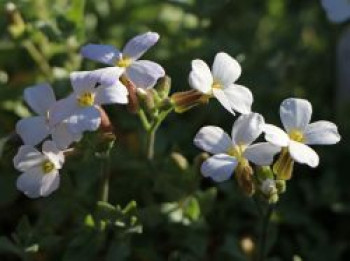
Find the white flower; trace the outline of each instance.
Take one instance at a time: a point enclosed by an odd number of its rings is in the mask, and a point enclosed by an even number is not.
[[[159,35],[154,32],[148,32],[137,36],[129,40],[121,52],[111,45],[87,44],[81,49],[81,53],[84,57],[110,65],[125,68],[125,75],[133,82],[136,87],[143,88],[149,88],[153,87],[159,78],[164,77],[165,73],[163,68],[156,63],[146,60],[138,60],[142,55],[158,41]]]
[[[30,117],[20,120],[16,125],[16,131],[25,144],[34,146],[38,144],[51,134],[53,140],[59,148],[63,149],[68,147],[72,142],[81,140],[81,133],[73,133],[67,128],[68,120],[60,122],[55,125],[50,125],[49,120],[50,116],[49,111],[52,106],[57,102],[53,90],[49,84],[39,84],[25,89],[24,94],[24,98],[26,102],[33,111],[38,114],[38,116]]]
[[[335,23],[340,23],[344,22],[350,18],[350,1],[348,0],[322,0],[322,5],[326,12],[329,20]]]
[[[66,98],[58,101],[50,110],[50,123],[54,125],[68,118],[69,118],[68,128],[74,133],[80,133],[87,130],[92,131],[97,130],[101,122],[100,112],[99,111],[98,106],[106,104],[114,104],[112,103],[124,104],[128,104],[128,93],[126,87],[118,80],[124,70],[116,67],[108,67],[105,68],[89,72],[88,71],[76,72],[71,73],[70,78],[73,89],[73,93]]]
[[[286,132],[276,126],[269,124],[264,125],[265,139],[275,145],[288,149],[290,155],[296,162],[309,165],[311,167],[317,167],[319,163],[319,158],[316,152],[310,147],[307,145],[317,145],[315,144],[329,145],[334,144],[340,141],[340,136],[337,129],[337,126],[333,123],[326,121],[318,121],[310,124],[312,112],[312,106],[308,101],[303,99],[290,98],[283,101],[280,107],[280,117]]]
[[[192,61],[192,70],[189,76],[189,83],[191,87],[204,94],[209,96],[213,96],[230,112],[234,115],[234,110],[244,114],[250,113],[253,101],[253,97],[251,92],[248,88],[234,83],[241,76],[241,67],[237,61],[227,54],[222,52],[217,54],[214,60],[212,71],[204,61],[198,59]]]
[[[267,142],[252,144],[262,132],[264,121],[263,117],[259,114],[255,113],[250,113],[252,114],[241,115],[235,122],[232,129],[231,137],[220,128],[219,127],[209,126],[201,128],[194,139],[194,144],[198,147],[214,155],[209,158],[202,164],[201,169],[203,176],[212,178],[215,182],[221,182],[229,179],[238,165],[240,164],[245,165],[250,161],[258,165],[268,165],[272,163],[274,155],[280,151],[280,148]]]
[[[15,168],[24,173],[22,173],[17,180],[17,188],[30,198],[44,197],[49,195],[59,187],[60,182],[59,169],[61,169],[64,162],[64,157],[63,152],[58,149],[53,141],[44,141],[42,148],[42,153],[32,146],[28,145],[24,145],[20,147],[18,152],[13,161]]]

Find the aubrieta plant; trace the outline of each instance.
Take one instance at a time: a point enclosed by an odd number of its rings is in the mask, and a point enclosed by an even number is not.
[[[85,133],[101,129],[107,138],[104,155],[107,160],[115,140],[108,116],[102,106],[108,104],[128,105],[131,112],[136,112],[147,134],[146,155],[149,160],[154,159],[154,146],[157,129],[170,112],[182,113],[200,104],[206,104],[214,97],[231,115],[240,114],[234,122],[230,136],[218,126],[203,126],[194,137],[194,145],[210,154],[201,164],[201,172],[203,176],[217,182],[224,182],[233,177],[244,194],[254,199],[264,220],[259,252],[257,260],[265,260],[265,241],[268,223],[274,205],[279,201],[279,195],[286,191],[286,182],[291,179],[295,162],[315,168],[319,163],[319,156],[309,145],[330,145],[341,141],[336,125],[327,121],[317,121],[311,124],[312,106],[307,100],[296,98],[289,98],[283,101],[280,107],[280,116],[285,131],[276,126],[266,123],[262,115],[252,111],[253,95],[247,87],[236,83],[242,72],[240,64],[227,53],[221,52],[216,55],[211,70],[203,60],[196,59],[192,61],[192,69],[189,75],[190,90],[170,94],[171,83],[162,66],[154,62],[140,59],[145,52],[157,43],[159,36],[156,32],[148,32],[132,38],[121,51],[110,45],[87,44],[81,48],[81,56],[109,65],[107,67],[93,71],[74,72],[69,75],[73,93],[57,101],[51,85],[41,84],[29,87],[24,92],[24,100],[37,116],[23,119],[17,123],[16,130],[23,143],[14,159],[14,167],[22,172],[17,181],[17,188],[30,198],[46,197],[59,188],[60,180],[59,171],[64,165],[66,152],[73,149]],[[105,173],[102,177],[101,201],[108,202],[109,174]],[[263,135],[266,141],[256,141]]]

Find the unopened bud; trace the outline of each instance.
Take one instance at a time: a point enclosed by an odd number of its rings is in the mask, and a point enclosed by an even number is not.
[[[180,113],[186,112],[188,110],[197,105],[207,103],[210,97],[211,96],[205,95],[195,90],[191,90],[189,91],[174,93],[170,98],[173,105],[175,109],[175,112]]]
[[[182,170],[186,170],[187,169],[189,164],[188,163],[187,159],[181,154],[177,152],[172,152],[171,154],[171,158],[176,165]]]
[[[276,180],[276,186],[278,194],[280,194],[285,193],[286,189],[286,181],[284,180]]]
[[[100,130],[104,133],[112,133],[114,132],[114,128],[110,120],[108,115],[102,107],[98,107],[98,109],[100,113],[101,119]]]
[[[194,169],[199,171],[201,166],[203,162],[209,158],[211,156],[208,153],[204,152],[203,152],[199,154],[194,158]]]
[[[252,196],[255,192],[255,185],[253,177],[253,170],[247,161],[242,163],[239,163],[236,169],[236,174],[235,176],[239,186],[242,190],[247,196]]]
[[[259,166],[255,169],[257,170],[256,174],[259,181],[262,182],[267,179],[273,179],[274,177],[273,171],[271,170],[270,166]]]
[[[270,196],[277,193],[277,190],[275,181],[272,179],[267,179],[263,181],[260,188],[262,192],[264,195],[269,197]]]
[[[268,203],[271,204],[275,204],[277,203],[279,199],[279,195],[276,193],[271,195],[270,195],[268,199]]]
[[[170,92],[171,86],[171,79],[168,75],[165,76],[159,80],[158,84],[155,86],[155,90],[156,90],[158,94],[161,99],[167,99]]]
[[[294,161],[291,157],[287,149],[285,148],[284,148],[281,153],[278,159],[275,163],[273,167],[273,171],[276,175],[278,180],[289,180],[292,176]]]
[[[21,36],[25,31],[25,24],[22,17],[15,4],[11,2],[8,2],[5,7],[9,23],[8,29],[13,38],[17,38]]]
[[[129,99],[128,108],[129,112],[134,113],[136,113],[137,112],[139,108],[139,104],[137,94],[137,89],[133,83],[129,80],[125,74],[121,76],[120,80],[124,85],[127,89],[129,94],[128,99]]]

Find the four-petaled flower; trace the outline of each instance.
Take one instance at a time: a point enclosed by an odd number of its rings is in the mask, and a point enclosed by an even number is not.
[[[194,139],[194,144],[198,147],[212,154],[214,154],[202,164],[201,169],[203,176],[212,178],[215,182],[221,182],[229,179],[237,167],[249,166],[249,161],[250,161],[258,165],[268,165],[272,163],[274,155],[280,151],[280,148],[267,142],[252,144],[261,134],[264,121],[263,117],[259,114],[255,113],[250,113],[252,114],[241,115],[235,122],[232,129],[231,137],[220,128],[213,126],[207,126],[202,128],[196,135]]]
[[[149,88],[153,87],[159,78],[164,77],[165,73],[164,69],[159,64],[146,60],[138,60],[142,55],[158,41],[159,35],[154,32],[148,32],[137,36],[128,41],[122,51],[117,50],[114,46],[109,45],[91,44],[85,45],[81,50],[81,54],[85,57],[106,64],[123,68],[125,68],[125,74],[133,83],[137,88]]]
[[[39,115],[22,119],[16,124],[16,131],[25,144],[34,146],[38,144],[51,134],[53,140],[59,148],[64,149],[68,147],[72,142],[80,140],[82,136],[81,133],[74,133],[69,130],[67,126],[68,126],[70,120],[69,118],[54,125],[49,124],[51,115],[50,116],[49,110],[56,102],[55,94],[49,84],[41,84],[27,88],[24,92],[24,99],[32,110]]]
[[[27,196],[31,198],[44,197],[49,195],[59,187],[60,182],[59,169],[61,169],[64,162],[64,157],[63,152],[58,149],[53,141],[45,141],[42,146],[42,152],[39,151],[31,145],[24,145],[20,147],[18,152],[13,161],[15,168],[22,172],[24,172],[17,178],[17,188]]]
[[[70,117],[68,128],[75,133],[80,133],[87,130],[94,131],[98,128],[101,122],[100,112],[98,106],[106,104],[111,104],[115,103],[124,104],[128,104],[128,93],[126,87],[118,80],[125,69],[115,67],[109,67],[89,72],[88,71],[76,72],[71,73],[70,78],[73,89],[73,93],[66,98],[60,100],[54,105],[50,111],[50,123],[54,125]]]
[[[265,139],[271,143],[277,146],[283,147],[281,158],[283,162],[278,162],[280,166],[280,170],[285,169],[288,164],[288,153],[293,160],[299,163],[306,164],[312,167],[317,167],[319,163],[319,158],[316,152],[310,147],[307,145],[317,145],[315,144],[329,145],[334,144],[340,141],[340,136],[337,127],[334,123],[327,121],[318,121],[310,124],[312,112],[312,106],[307,100],[294,98],[290,98],[283,101],[280,107],[280,114],[281,120],[286,132],[281,129],[280,128],[270,124],[265,124],[264,129],[265,135]],[[290,172],[287,176],[283,175],[285,179],[290,179]]]
[[[327,16],[329,20],[335,23],[340,23],[344,22],[350,18],[350,1],[348,0],[322,0],[322,5],[325,10],[326,10]]]
[[[189,76],[189,83],[191,87],[209,97],[213,96],[230,112],[234,115],[234,110],[246,115],[251,112],[251,108],[253,101],[253,97],[251,91],[247,88],[243,86],[235,84],[235,81],[241,76],[241,67],[237,61],[227,54],[222,52],[217,54],[214,60],[212,71],[204,61],[198,59],[192,61],[192,70]]]

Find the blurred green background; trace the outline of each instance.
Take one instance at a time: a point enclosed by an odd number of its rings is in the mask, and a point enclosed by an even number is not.
[[[313,119],[336,121],[343,139],[337,146],[315,148],[322,160],[317,170],[297,165],[292,181],[288,183],[287,193],[282,196],[273,217],[269,238],[269,260],[302,260],[323,261],[350,260],[350,200],[348,158],[350,154],[348,104],[336,104],[337,81],[336,76],[336,44],[346,25],[333,25],[328,22],[319,1],[285,0],[214,0],[27,0],[14,1],[26,25],[22,25],[17,15],[9,14],[7,2],[1,0],[0,13],[0,260],[65,260],[109,260],[155,261],[160,260],[182,261],[251,260],[259,228],[259,217],[252,200],[243,196],[234,181],[218,184],[202,178],[198,170],[198,151],[191,142],[201,125],[219,125],[229,132],[235,119],[214,101],[207,106],[197,107],[183,114],[171,114],[158,131],[155,164],[149,164],[143,155],[144,134],[137,117],[121,106],[110,106],[106,108],[117,131],[117,143],[113,151],[110,205],[96,205],[98,190],[100,161],[94,154],[98,142],[95,134],[88,134],[78,146],[78,153],[68,158],[61,175],[61,187],[48,198],[30,200],[16,190],[15,181],[19,174],[12,166],[12,159],[21,143],[13,134],[16,121],[31,114],[21,97],[25,87],[41,82],[51,82],[59,98],[70,92],[69,71],[94,69],[103,65],[81,59],[79,49],[84,43],[103,43],[122,47],[129,38],[147,31],[157,31],[161,36],[159,43],[148,52],[144,57],[162,64],[172,79],[172,92],[188,89],[188,76],[192,59],[201,58],[211,64],[216,53],[223,50],[242,62],[243,73],[238,82],[252,89],[255,100],[253,110],[264,115],[267,122],[279,124],[279,105],[284,98],[301,97],[310,100],[314,108]]]

